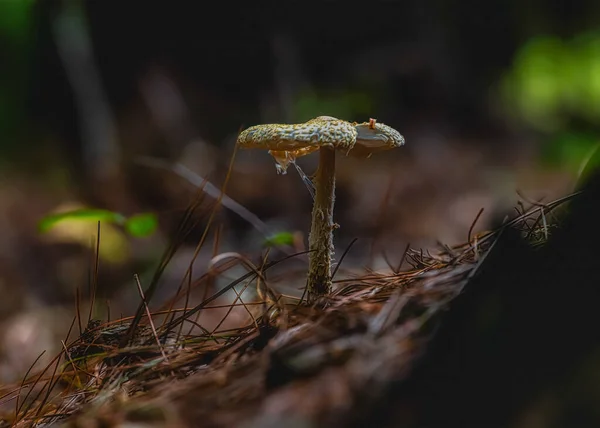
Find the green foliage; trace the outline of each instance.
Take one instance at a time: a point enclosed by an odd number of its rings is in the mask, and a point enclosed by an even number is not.
[[[149,236],[155,231],[158,225],[158,221],[156,215],[152,213],[143,213],[134,215],[128,218],[121,214],[102,209],[77,209],[70,211],[47,215],[38,223],[38,230],[42,233],[47,232],[54,227],[57,223],[68,220],[69,221],[104,222],[121,226],[132,236],[139,237]]]
[[[292,246],[294,242],[294,233],[287,231],[282,231],[284,232],[279,232],[272,235],[263,241],[263,245],[267,247],[274,247],[278,246],[287,245]]]
[[[561,41],[553,37],[534,38],[517,52],[512,71],[506,76],[503,89],[504,95],[512,105],[516,106],[520,116],[535,127],[550,130],[558,125],[557,116],[562,96],[565,68],[563,63],[566,52]]]
[[[597,143],[588,153],[586,157],[580,167],[579,174],[579,181],[578,185],[580,185],[588,179],[592,172],[600,168],[600,143]]]
[[[157,216],[153,213],[141,213],[130,217],[126,220],[124,226],[128,233],[133,236],[138,237],[143,237],[148,236],[155,232],[158,226],[158,221]]]
[[[32,17],[31,10],[34,3],[33,0],[5,0],[0,2],[0,34],[5,37],[15,42],[20,42],[27,37],[30,27]]]
[[[23,133],[23,122],[25,114],[24,102],[27,82],[29,55],[31,50],[33,37],[31,37],[33,17],[32,9],[34,4],[34,0],[0,0],[0,45],[3,51],[2,65],[0,69],[0,134],[2,138],[0,142],[0,161],[6,161],[6,152],[28,146],[19,142],[18,136]]]
[[[535,37],[523,46],[516,54],[512,68],[504,77],[501,84],[501,95],[506,103],[508,112],[538,131],[546,134],[549,138],[542,150],[542,162],[547,165],[560,166],[580,176],[584,165],[587,171],[598,166],[590,157],[600,139],[600,31],[583,34],[570,40],[565,40],[552,36]]]
[[[111,211],[99,209],[79,209],[66,212],[47,215],[38,223],[38,230],[43,233],[48,231],[59,222],[66,220],[72,220],[95,221],[93,222],[102,221],[117,224],[121,224],[125,222],[125,217]]]
[[[557,37],[547,36],[533,38],[517,52],[512,68],[502,80],[502,95],[509,105],[515,108],[514,113],[537,129],[544,131],[557,131],[565,128],[568,124],[567,118],[574,117],[596,123],[600,121],[600,31],[585,34],[568,41],[563,41]]]
[[[592,133],[587,133],[571,131],[568,131],[557,134],[555,138],[549,140],[542,149],[542,159],[545,164],[551,166],[558,166],[565,167],[573,173],[578,173],[582,167],[582,165],[600,141],[597,136]]]

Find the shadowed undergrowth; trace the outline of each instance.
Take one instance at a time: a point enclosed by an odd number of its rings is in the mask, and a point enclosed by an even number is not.
[[[177,248],[176,244],[194,222],[194,203],[190,208],[172,245],[168,249],[152,283],[144,292],[138,280],[141,302],[137,317],[108,321],[88,319],[87,326],[76,340],[64,339],[62,352],[43,370],[32,368],[20,384],[3,388],[3,403],[14,402],[14,412],[4,415],[6,422],[17,426],[46,425],[59,422],[75,426],[113,426],[129,421],[165,426],[230,426],[234,425],[255,426],[298,422],[302,426],[345,426],[356,418],[364,417],[392,383],[404,379],[426,348],[426,343],[439,324],[439,316],[476,273],[505,227],[517,227],[532,245],[543,244],[549,233],[549,213],[575,195],[548,204],[533,206],[495,231],[469,236],[469,242],[455,247],[443,247],[436,255],[407,248],[397,268],[391,268],[389,273],[370,271],[335,280],[333,293],[309,306],[300,298],[279,293],[268,281],[268,269],[296,255],[272,262],[265,256],[263,266],[256,266],[240,255],[230,257],[207,274],[193,281],[190,269],[179,290],[164,307],[151,313],[147,304],[163,269]],[[209,280],[237,264],[243,264],[249,271],[193,307],[188,307],[190,290],[203,287],[208,290]],[[201,314],[224,310],[221,321],[209,329],[199,321]],[[234,328],[224,325],[233,312],[245,314],[246,321]],[[234,292],[233,302],[221,304],[220,299],[224,294]],[[82,322],[79,309],[71,327]],[[206,233],[198,246],[204,245]]]

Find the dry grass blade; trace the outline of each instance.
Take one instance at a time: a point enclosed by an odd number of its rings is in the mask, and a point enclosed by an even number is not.
[[[69,363],[73,369],[74,377],[74,381],[76,382],[77,386],[81,386],[82,384],[81,380],[79,376],[78,369],[71,357],[71,356],[67,347],[64,340],[61,340],[61,344],[63,349],[65,353],[65,355]]]
[[[89,323],[92,318],[93,310],[95,304],[95,300],[97,291],[98,283],[99,268],[100,240],[101,223],[99,220],[97,223],[97,232],[95,250],[94,255],[94,267],[91,282],[90,301],[90,305],[87,322]]]
[[[468,237],[467,242],[470,243],[471,243],[472,239],[472,234],[476,224],[484,211],[484,208],[482,207],[477,214],[472,223],[469,229],[468,233]]]
[[[77,323],[80,337],[83,331],[83,330],[81,318],[81,312],[80,307],[81,303],[79,286],[77,286],[76,289],[76,311]]]
[[[401,270],[403,264],[406,259],[408,252],[410,248],[410,243],[407,243],[406,247],[400,260],[398,263],[397,267],[394,271],[395,273],[399,273]]]
[[[61,351],[53,360],[42,373],[45,373],[48,368],[54,363],[54,369],[50,377],[41,389],[37,395],[33,401],[32,399],[32,405],[37,404],[37,410],[34,417],[36,418],[38,417],[48,401],[50,395],[52,391],[56,385],[59,379],[56,375],[64,351]],[[66,337],[64,341],[67,342],[75,322],[76,318],[74,317],[69,329]],[[32,407],[28,406],[23,412],[21,419],[26,419],[27,415]],[[39,403],[36,403],[39,397],[44,391],[46,390],[44,397]],[[17,419],[19,416],[17,414]]]
[[[226,286],[184,314],[173,320],[164,330],[169,331],[180,323],[184,321],[191,316],[195,314],[220,297],[229,291],[236,285],[252,277],[256,276],[256,273],[251,271],[243,275]],[[300,255],[308,253],[308,251],[298,253],[284,257],[281,259],[276,261],[270,262],[264,266],[263,271],[265,271],[274,266],[284,261]]]
[[[493,231],[488,232],[481,236],[478,242],[479,245],[488,241],[497,235],[500,231],[509,227],[515,226],[523,222],[535,214],[541,213],[540,212],[545,209],[548,213],[578,196],[583,192],[579,191],[558,199],[548,204],[544,207],[539,207],[524,213],[509,221],[504,223],[501,227]],[[474,245],[470,245],[467,251],[463,252],[455,261],[458,261],[465,257],[476,248]]]
[[[54,357],[44,369],[37,376],[23,400],[22,404],[16,409],[15,419],[15,423],[21,420],[25,419],[30,410],[34,405],[38,405],[38,412],[35,414],[39,414],[55,384],[53,381],[61,359],[63,350],[58,355]],[[34,389],[41,380],[45,374],[54,363],[56,363],[53,374],[50,377],[42,387],[38,393],[32,400],[29,406],[21,412],[22,407],[25,403]],[[66,335],[65,342],[67,341],[75,322],[75,316]],[[43,400],[38,403],[38,400],[40,396],[47,387],[48,391]],[[25,377],[22,382],[22,386],[27,382]],[[41,354],[36,361],[41,357]]]
[[[165,361],[168,362],[168,359],[161,342],[157,334],[152,317],[152,315],[148,307],[147,301],[145,297],[138,274],[134,274],[134,279],[141,299],[145,307],[146,314],[154,337],[162,355]]]
[[[33,368],[46,352],[44,349],[40,354],[34,361],[28,369],[24,375],[16,395],[15,414],[15,420],[16,420],[21,410],[21,405],[19,398],[21,394],[23,388]],[[28,399],[26,395],[25,400]]]
[[[182,280],[182,282],[176,294],[178,294],[184,283],[191,280],[193,269],[193,265],[199,254],[201,249],[203,246],[207,237],[223,197],[233,169],[233,164],[237,150],[237,146],[236,146],[230,160],[229,167],[224,182],[223,187],[212,209],[201,237],[196,247],[193,255],[190,261],[189,266]],[[167,323],[167,325],[171,325],[173,318],[172,318]],[[168,327],[167,330],[171,330]]]
[[[158,286],[159,281],[166,267],[191,229],[190,223],[192,223],[194,214],[202,201],[201,197],[202,193],[199,189],[194,200],[187,208],[176,232],[174,237],[164,252],[159,264],[145,293],[147,299],[151,300]],[[123,337],[120,346],[124,346],[132,340],[137,327],[145,310],[145,306],[143,302],[140,303],[126,336]]]
[[[335,277],[344,259],[352,247],[356,242],[359,238],[353,238],[353,239],[348,245],[342,254],[339,261],[336,265],[331,275],[332,279]]]

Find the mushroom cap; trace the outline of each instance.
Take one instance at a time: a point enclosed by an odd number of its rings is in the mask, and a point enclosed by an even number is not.
[[[405,145],[405,139],[400,133],[393,128],[382,123],[377,123],[373,118],[370,122],[366,122],[354,125],[357,131],[357,137],[356,142],[353,148],[348,154],[358,157],[368,157],[374,153],[399,147]]]
[[[328,147],[343,150],[348,154],[358,157],[368,157],[374,153],[398,147],[404,145],[404,137],[394,129],[382,123],[378,123],[374,120],[358,124],[342,120],[329,116],[320,116],[304,123],[298,124],[269,124],[252,126],[241,132],[238,137],[236,143],[239,147],[249,149],[266,149],[276,159],[278,172],[285,174],[287,167],[299,157],[312,153],[322,147]]]
[[[314,150],[305,150],[307,154],[324,146],[343,149],[351,149],[356,141],[357,131],[351,123],[328,116],[321,116],[301,124],[270,124],[253,126],[240,133],[236,143],[243,148],[255,148],[276,151],[295,151],[301,149],[313,148]]]

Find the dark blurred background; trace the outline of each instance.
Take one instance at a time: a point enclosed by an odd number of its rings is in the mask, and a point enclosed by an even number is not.
[[[425,249],[464,242],[478,212],[484,208],[474,232],[487,229],[493,220],[515,214],[515,207],[567,195],[595,164],[600,132],[600,4],[596,1],[477,1],[447,2],[436,0],[368,2],[152,2],[7,0],[0,2],[0,270],[0,382],[15,382],[42,350],[57,350],[74,313],[76,288],[80,289],[85,308],[96,221],[66,220],[42,235],[37,226],[50,213],[85,207],[104,209],[127,216],[144,212],[157,214],[158,230],[146,237],[132,236],[115,224],[102,224],[98,294],[94,315],[105,319],[108,305],[114,317],[131,314],[139,301],[132,279],[133,272],[149,279],[197,188],[180,174],[142,162],[147,156],[183,167],[220,188],[225,182],[238,131],[259,123],[303,121],[324,114],[362,123],[372,117],[401,131],[407,146],[364,160],[339,157],[336,209],[338,256],[354,237],[359,239],[348,255],[348,266],[387,269],[399,261],[406,245]],[[310,222],[311,198],[296,171],[277,176],[272,158],[262,151],[237,151],[226,193],[256,216],[269,231],[293,231],[305,243]],[[214,252],[235,251],[255,258],[263,250],[264,230],[223,207],[195,264],[195,277],[204,273]],[[206,210],[165,273],[158,299],[169,297],[179,285],[205,227],[212,198],[206,196]],[[281,286],[302,286],[304,263],[297,261],[295,277]],[[315,171],[315,155],[298,161],[307,175]],[[219,233],[219,249],[213,250],[214,233]]]

